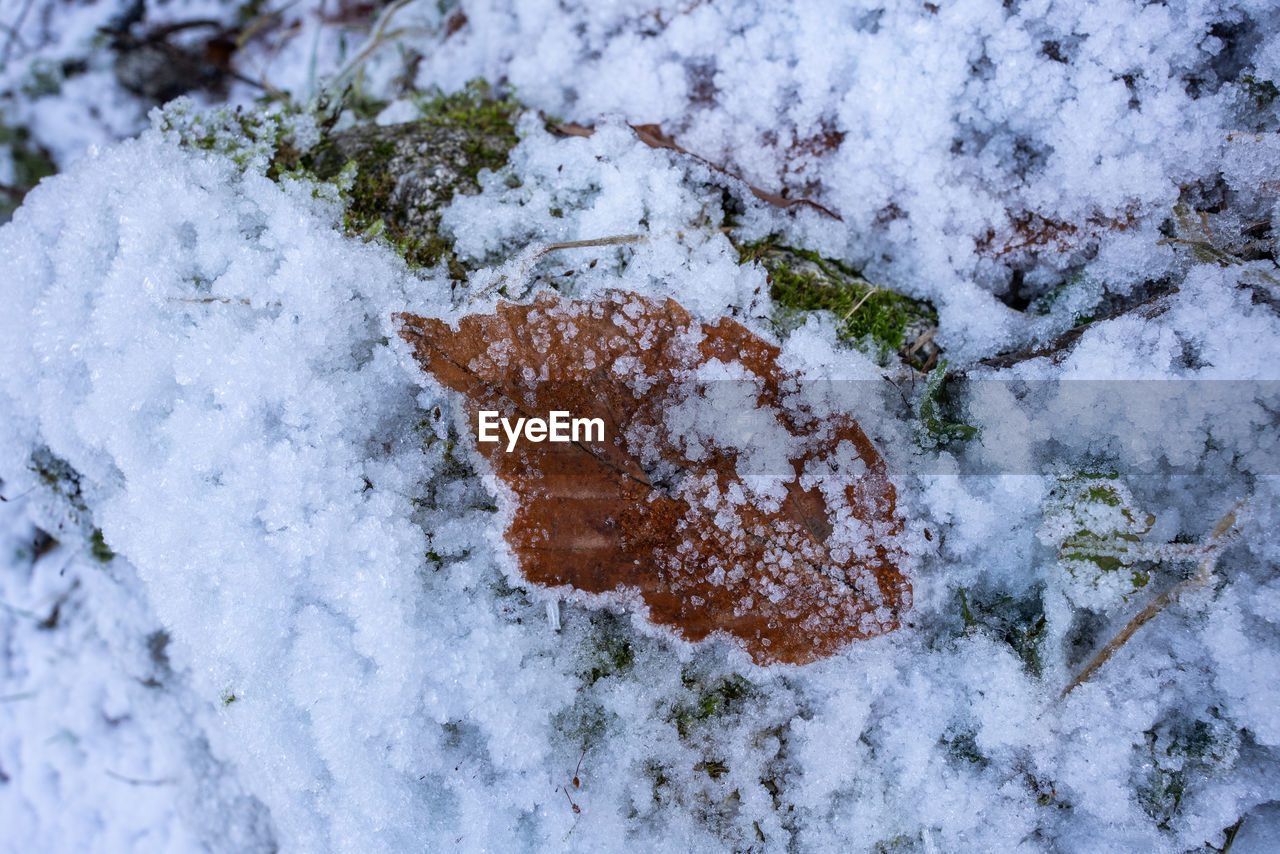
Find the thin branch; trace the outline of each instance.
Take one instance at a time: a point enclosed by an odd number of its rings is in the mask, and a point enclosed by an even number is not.
[[[553,251],[565,249],[594,247],[614,245],[625,245],[640,242],[646,237],[641,234],[628,234],[601,238],[551,243],[544,246],[536,253],[535,258],[539,258]]]
[[[17,17],[14,22],[9,28],[9,36],[6,40],[3,51],[0,51],[0,69],[5,68],[10,57],[12,47],[14,43],[18,38],[20,29],[27,15],[34,4],[34,0],[26,0],[21,8]]]
[[[175,785],[177,781],[171,778],[162,778],[153,780],[133,778],[120,774],[109,769],[103,769],[105,774],[119,781],[135,786],[158,786]]]
[[[264,29],[278,22],[284,12],[296,5],[299,0],[290,0],[281,6],[273,10],[261,14],[254,18],[249,24],[236,38],[236,50],[242,50],[248,42]]]
[[[196,304],[213,304],[240,305],[254,307],[254,304],[250,300],[243,298],[232,298],[210,297],[199,298],[179,297],[168,297],[166,301],[173,302]],[[277,300],[257,306],[260,307],[268,307],[277,308],[282,305]]]
[[[938,330],[936,326],[929,329],[916,338],[906,354],[909,357],[913,356],[931,341]]]
[[[1188,590],[1205,584],[1212,576],[1217,557],[1221,549],[1223,536],[1235,527],[1237,512],[1243,504],[1238,502],[1217,524],[1203,547],[1206,552],[1195,575],[1180,582],[1162,593],[1125,624],[1071,681],[1062,692],[1059,699],[1065,698],[1071,691],[1091,678],[1138,630]]]
[[[560,250],[634,244],[647,239],[649,235],[639,234],[626,234],[592,239],[557,242],[539,245],[534,244],[526,248],[519,259],[519,268],[514,277],[516,282],[522,282],[527,277],[530,266],[541,258],[552,252]],[[469,304],[509,281],[510,277],[502,275],[470,297]]]
[[[170,297],[167,301],[184,303],[207,304],[217,303],[220,304],[237,304],[249,306],[251,303],[248,299],[214,298],[216,297],[196,298],[188,298]]]
[[[26,691],[22,692],[0,696],[0,703],[12,702],[35,698],[37,695],[35,691]]]

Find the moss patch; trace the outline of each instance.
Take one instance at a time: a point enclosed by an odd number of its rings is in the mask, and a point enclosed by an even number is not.
[[[365,125],[331,134],[310,157],[308,165],[321,179],[332,180],[351,162],[356,166],[344,225],[350,234],[388,241],[412,266],[433,266],[444,261],[456,279],[466,275],[452,252],[452,240],[439,232],[442,211],[457,193],[478,193],[480,171],[501,169],[516,141],[514,118],[521,108],[517,102],[498,96],[486,83],[474,81],[459,93],[420,98],[420,119],[392,126]]]
[[[93,557],[97,560],[104,563],[111,561],[115,556],[114,552],[105,542],[101,529],[94,529],[91,535],[90,542],[90,550]]]
[[[26,193],[42,179],[55,173],[55,167],[48,152],[33,141],[28,130],[22,127],[11,127],[0,121],[0,152],[7,148],[12,161],[13,182],[0,188],[0,223],[8,221],[22,201]]]
[[[700,675],[686,671],[681,677],[687,692],[686,696],[672,707],[667,719],[675,725],[681,739],[687,738],[700,723],[719,716],[739,711],[754,693],[751,684],[735,673],[709,681]]]
[[[929,304],[874,285],[844,263],[807,251],[781,245],[771,238],[738,247],[741,264],[760,264],[765,268],[770,286],[770,295],[776,306],[774,322],[783,335],[803,324],[809,311],[828,311],[836,317],[840,338],[885,364],[895,352],[919,369],[926,370],[936,362],[939,350],[930,342],[937,325],[937,314]]]
[[[981,632],[1007,645],[1022,660],[1026,673],[1038,678],[1043,672],[1043,643],[1047,623],[1040,591],[1036,590],[1025,596],[1017,598],[1003,594],[969,590],[962,587],[957,590],[956,601],[966,634]]]
[[[601,679],[624,674],[630,670],[635,660],[635,653],[627,623],[618,616],[605,611],[591,614],[592,633],[589,641],[590,653],[584,669],[579,676],[587,686],[592,686]]]

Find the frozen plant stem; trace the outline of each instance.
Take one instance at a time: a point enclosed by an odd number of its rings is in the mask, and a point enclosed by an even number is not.
[[[1188,589],[1202,585],[1212,577],[1214,565],[1222,545],[1221,538],[1235,526],[1237,512],[1242,505],[1239,503],[1218,522],[1205,544],[1201,548],[1203,554],[1197,573],[1193,576],[1182,581],[1163,592],[1131,619],[1124,626],[1089,662],[1072,680],[1062,692],[1059,699],[1063,699],[1079,685],[1089,680],[1137,631]]]
[[[188,298],[170,297],[167,301],[176,302],[198,304],[213,304],[255,306],[250,300],[242,298],[225,298],[217,297],[195,298]],[[258,307],[281,307],[281,302],[274,301]]]
[[[357,72],[368,58],[381,46],[403,34],[403,30],[387,31],[387,27],[396,13],[409,4],[410,0],[397,0],[384,10],[372,32],[362,48],[333,77],[329,84],[328,89],[331,94],[338,94],[348,77]]]
[[[639,242],[643,239],[645,235],[635,234],[630,234],[601,238],[551,243],[541,248],[535,257],[540,257],[553,251],[565,249],[594,247],[612,245],[621,245]]]
[[[646,239],[646,234],[626,234],[592,239],[558,242],[546,244],[534,244],[526,248],[518,258],[518,269],[515,277],[517,284],[522,283],[527,277],[530,268],[534,262],[551,252],[568,249],[634,244]],[[487,293],[505,284],[508,280],[507,275],[501,275],[493,282],[476,293],[469,302],[473,303]]]

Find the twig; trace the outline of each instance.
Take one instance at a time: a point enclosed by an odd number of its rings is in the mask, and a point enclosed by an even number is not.
[[[236,49],[240,50],[263,29],[275,23],[280,19],[284,12],[296,4],[300,0],[290,0],[274,10],[263,13],[254,18],[249,24],[236,38]]]
[[[27,495],[36,488],[34,486],[19,494],[12,497],[7,497],[3,495],[0,495],[0,502],[8,503],[9,501],[14,501]]]
[[[34,4],[34,0],[26,0],[13,24],[9,28],[9,36],[6,40],[3,50],[0,54],[0,69],[5,68],[10,57],[11,50],[14,43],[18,38],[20,29],[27,15]]]
[[[515,277],[516,282],[521,282],[526,278],[530,266],[539,259],[552,252],[560,250],[634,244],[646,239],[649,235],[639,234],[626,234],[592,239],[557,242],[539,245],[534,244],[524,250],[523,257],[519,259],[519,267]],[[473,302],[500,286],[508,282],[508,275],[501,275],[472,296],[469,302]]]
[[[544,246],[536,253],[535,258],[539,258],[551,252],[566,249],[630,244],[642,241],[646,235],[636,234],[628,234],[601,238],[551,243]]]
[[[209,297],[203,298],[190,298],[170,297],[167,301],[176,302],[202,304],[212,304],[210,303],[251,305],[251,301],[242,298],[238,299]]]
[[[938,330],[936,326],[926,331],[916,338],[906,354],[909,357],[913,356],[921,349],[930,342]]]
[[[239,305],[254,307],[254,304],[250,300],[243,298],[228,298],[210,297],[200,298],[178,297],[168,297],[166,301],[175,302],[197,304],[216,304]],[[281,306],[281,302],[273,301],[258,307],[270,307],[277,308]]]
[[[1187,590],[1204,584],[1212,577],[1214,566],[1222,544],[1219,540],[1236,525],[1236,513],[1244,502],[1239,502],[1218,522],[1204,547],[1206,552],[1195,575],[1180,582],[1162,593],[1126,623],[1124,627],[1107,643],[1071,681],[1062,692],[1059,699],[1063,699],[1074,689],[1088,680],[1143,626]]]
[[[387,26],[396,13],[409,4],[413,0],[396,0],[391,5],[387,6],[364,45],[348,62],[343,65],[330,81],[327,88],[331,94],[337,94],[341,89],[347,77],[351,75],[383,44],[384,40],[399,35],[401,31],[386,32]]]
[[[103,769],[105,774],[119,781],[136,786],[156,786],[175,785],[177,781],[171,778],[163,778],[152,780],[133,778],[122,775],[109,769]]]

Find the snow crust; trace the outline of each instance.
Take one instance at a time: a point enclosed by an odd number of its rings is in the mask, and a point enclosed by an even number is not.
[[[343,235],[337,191],[302,179],[268,180],[263,153],[240,163],[156,130],[110,146],[137,118],[63,137],[66,172],[38,186],[0,233],[0,494],[0,847],[14,851],[721,851],[1192,851],[1244,820],[1232,851],[1270,851],[1280,825],[1280,601],[1275,402],[1280,329],[1268,262],[1200,263],[1160,232],[1183,186],[1222,178],[1238,210],[1275,215],[1280,155],[1271,126],[1232,136],[1246,109],[1239,68],[1275,81],[1280,38],[1272,3],[1075,4],[971,2],[885,8],[702,3],[465,3],[466,25],[445,39],[446,4],[408,5],[405,43],[425,47],[417,82],[455,88],[476,75],[512,82],[527,105],[596,127],[593,137],[559,139],[530,111],[508,165],[447,209],[443,226],[463,258],[483,266],[455,293],[443,270],[409,272],[390,248]],[[916,602],[908,626],[809,667],[758,669],[729,644],[684,645],[628,615],[558,604],[554,622],[494,543],[502,519],[453,424],[458,402],[426,385],[390,322],[393,311],[450,316],[543,286],[539,277],[575,270],[564,289],[583,299],[617,288],[674,298],[704,321],[732,315],[770,337],[768,283],[723,234],[722,190],[743,188],[698,162],[640,144],[627,123],[658,122],[686,148],[766,189],[790,188],[838,211],[841,221],[743,198],[737,237],[773,234],[859,265],[871,279],[935,301],[949,358],[989,382],[961,414],[982,433],[969,447],[922,448],[903,393],[864,355],[838,347],[831,321],[815,318],[783,342],[782,363],[807,377],[814,407],[853,410],[896,470]],[[1038,316],[1006,306],[1019,292],[1041,296],[1076,276],[1083,302],[1167,278],[1179,284],[1154,317],[1130,313],[1091,325],[1066,355],[979,369],[977,359],[1049,340],[1072,323],[1071,303]],[[1132,400],[1082,412],[1065,391],[1015,397],[1012,381],[1255,382],[1258,397],[1172,401],[1172,442]],[[1215,574],[1143,627],[1093,679],[1060,696],[1091,655],[1151,596],[1194,574],[1201,556],[1185,556],[1235,506],[1237,523],[1216,552]],[[1144,582],[1065,562],[1059,547],[1083,519],[1099,537],[1125,533],[1148,545]],[[1013,221],[1023,215],[1070,223],[1126,223],[1068,234],[1060,251],[1020,256]],[[349,54],[290,41],[277,78],[302,92],[312,54],[332,70]],[[70,124],[77,95],[26,116],[44,139]],[[545,243],[643,233],[635,244],[540,253]],[[1096,460],[1123,462],[1122,487],[1093,496]],[[390,93],[395,50],[370,59],[368,86]],[[743,470],[776,472],[778,447],[763,442]],[[857,476],[853,458],[838,473],[807,472],[819,486]],[[733,365],[715,365],[709,383],[733,380]],[[701,427],[672,421],[692,448]],[[40,554],[37,526],[61,544]]]

